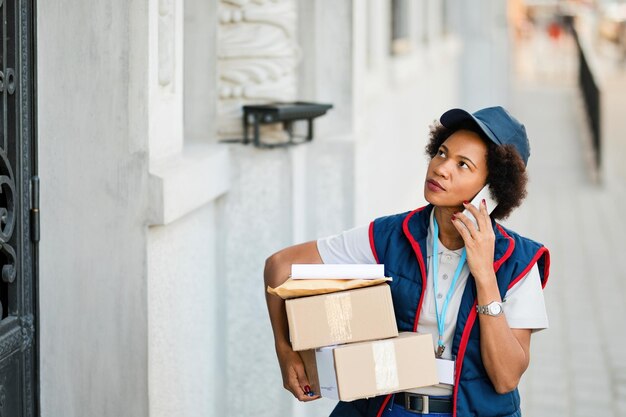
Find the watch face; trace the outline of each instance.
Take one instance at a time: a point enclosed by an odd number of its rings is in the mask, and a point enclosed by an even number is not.
[[[492,315],[499,315],[502,311],[502,307],[499,303],[495,303],[495,302],[488,305],[488,307],[489,313]]]

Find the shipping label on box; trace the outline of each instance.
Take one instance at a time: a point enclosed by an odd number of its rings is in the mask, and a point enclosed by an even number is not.
[[[298,351],[333,345],[394,337],[398,335],[390,289],[386,283],[377,286],[314,296],[286,300],[285,304],[288,318],[290,338],[293,350]]]
[[[317,375],[311,382],[323,397],[339,400],[348,401],[437,384],[439,383],[431,335],[406,332],[395,338],[320,348],[315,350],[315,364],[306,363],[308,373]],[[316,366],[315,371],[309,371],[311,366]]]
[[[334,347],[319,348],[315,350],[315,360],[317,367],[317,376],[318,380],[317,382],[319,393],[322,397],[338,399],[337,379],[335,370],[333,353]]]

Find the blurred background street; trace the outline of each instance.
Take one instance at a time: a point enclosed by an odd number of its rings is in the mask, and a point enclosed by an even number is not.
[[[528,38],[519,43],[516,53],[516,78],[513,90],[513,110],[540,139],[532,141],[533,155],[529,164],[530,182],[529,195],[525,203],[506,223],[545,243],[551,250],[551,279],[545,291],[551,329],[533,335],[531,365],[524,377],[521,389],[525,416],[586,416],[593,415],[626,416],[626,333],[623,329],[626,316],[626,259],[620,249],[626,228],[619,213],[626,202],[626,184],[623,178],[616,177],[599,179],[592,153],[592,140],[578,83],[578,51],[571,33],[564,32],[555,37],[541,28],[535,28]],[[619,139],[623,146],[626,141],[623,133]]]

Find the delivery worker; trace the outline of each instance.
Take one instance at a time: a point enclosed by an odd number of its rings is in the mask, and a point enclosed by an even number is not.
[[[451,382],[373,398],[338,403],[330,417],[443,415],[520,416],[520,400],[517,387],[522,375],[528,367],[531,333],[548,327],[543,291],[549,272],[549,252],[544,246],[503,227],[495,221],[505,219],[526,197],[526,166],[530,153],[525,127],[501,107],[490,107],[472,113],[459,109],[448,110],[432,128],[426,151],[430,159],[424,184],[424,197],[429,205],[412,211],[376,219],[369,225],[279,251],[267,260],[265,270],[265,285],[275,287],[287,280],[292,263],[381,263],[385,265],[385,275],[394,278],[390,283],[398,330],[432,334],[434,353],[448,371],[440,371],[440,380]],[[316,400],[320,395],[309,396],[309,383],[299,354],[291,349],[283,299],[265,294],[275,339],[275,345],[285,388],[301,401]],[[473,204],[468,203],[482,190],[498,204],[494,207],[481,198]]]

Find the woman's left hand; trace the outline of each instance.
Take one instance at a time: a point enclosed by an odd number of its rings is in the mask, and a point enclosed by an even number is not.
[[[495,236],[484,199],[480,204],[478,208],[468,203],[463,205],[477,219],[478,229],[474,224],[467,216],[462,213],[456,213],[452,222],[464,241],[467,254],[467,260],[470,271],[476,280],[491,279],[494,275],[493,264],[494,260]]]

